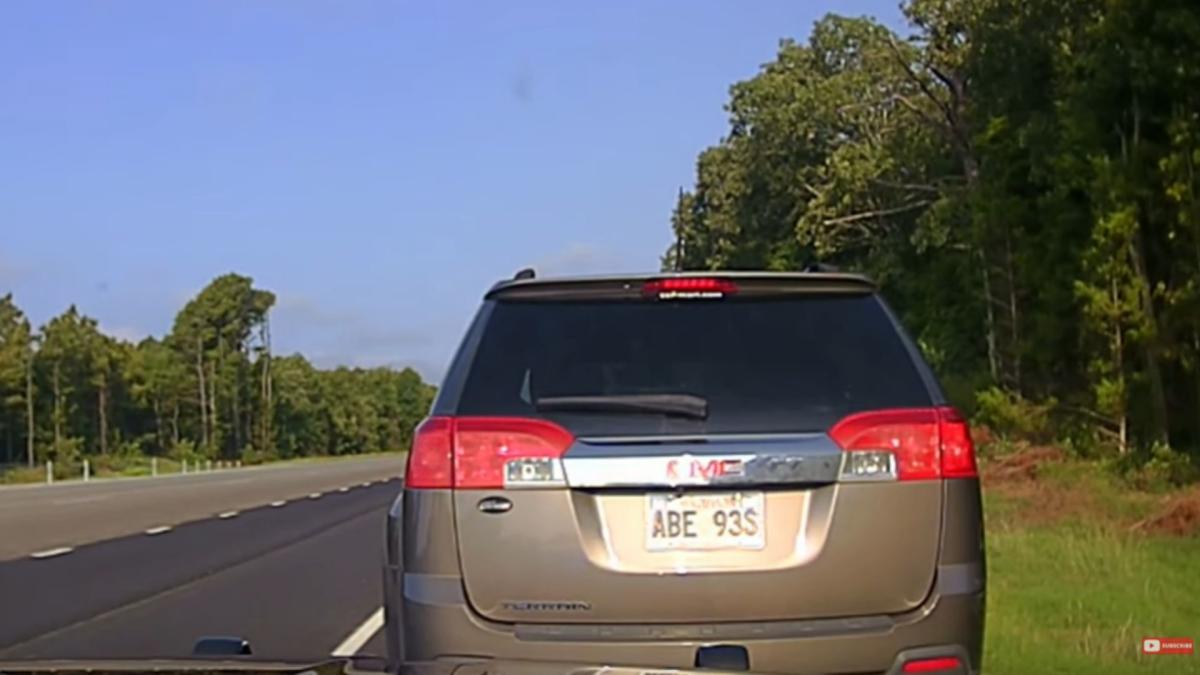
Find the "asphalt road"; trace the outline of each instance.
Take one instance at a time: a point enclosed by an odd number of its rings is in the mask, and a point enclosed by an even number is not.
[[[68,528],[56,535],[69,552],[42,558],[30,557],[28,543],[18,547],[26,554],[0,562],[0,660],[37,659],[133,659],[187,657],[196,638],[208,635],[236,635],[250,640],[256,658],[298,660],[322,659],[339,650],[365,654],[383,654],[383,636],[375,628],[381,601],[381,562],[386,509],[400,489],[401,464],[393,461],[341,462],[263,471],[266,480],[220,486],[203,481],[176,487],[203,495],[183,510],[175,504],[176,492],[144,480],[139,488],[91,483],[106,499],[99,502],[111,508],[125,503],[127,517],[137,522],[135,533],[86,542],[64,538]],[[10,512],[9,494],[0,494],[0,538],[45,541],[28,536]],[[139,528],[156,522],[172,525],[151,535]],[[333,469],[341,481],[315,475],[310,469]],[[233,501],[221,505],[216,495],[226,495]]]
[[[331,461],[304,462],[152,478],[98,480],[47,485],[0,487],[0,561],[63,547],[72,547],[161,527],[201,519],[232,510],[240,510],[367,481],[401,475],[404,462],[401,454]]]

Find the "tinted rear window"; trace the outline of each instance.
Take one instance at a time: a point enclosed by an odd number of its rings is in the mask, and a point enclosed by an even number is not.
[[[532,416],[554,420],[580,435],[772,433],[822,431],[849,413],[880,408],[929,406],[931,397],[895,328],[877,299],[869,294],[758,299],[747,298],[672,302],[498,301],[485,327],[458,404],[458,414]],[[708,419],[698,420],[654,414],[538,412],[532,403],[539,397],[631,394],[691,394],[708,399]]]

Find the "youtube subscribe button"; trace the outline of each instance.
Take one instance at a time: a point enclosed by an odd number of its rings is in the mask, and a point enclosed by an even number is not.
[[[1194,651],[1194,641],[1190,638],[1147,637],[1142,640],[1141,649],[1142,653],[1148,655],[1192,655]]]

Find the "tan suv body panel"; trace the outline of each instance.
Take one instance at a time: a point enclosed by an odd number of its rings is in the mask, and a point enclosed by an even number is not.
[[[836,484],[810,489],[780,489],[764,491],[767,539],[762,550],[647,552],[644,546],[644,493],[629,491],[612,493],[565,490],[459,490],[455,496],[456,529],[467,598],[478,613],[491,620],[516,622],[653,623],[762,621],[904,612],[918,607],[928,595],[933,583],[940,529],[941,481],[885,484]],[[478,503],[498,496],[511,500],[512,509],[500,515],[480,512]],[[863,542],[890,555],[872,555]]]
[[[979,484],[974,479],[942,481],[944,521],[932,588],[922,603],[907,612],[784,621],[611,624],[498,622],[482,617],[467,601],[455,543],[454,498],[449,490],[404,491],[389,513],[388,564],[385,571],[386,633],[390,658],[426,661],[482,658],[591,663],[648,668],[692,668],[698,647],[715,644],[745,645],[753,671],[807,675],[886,673],[895,666],[899,655],[913,648],[937,648],[943,653],[961,653],[976,672],[981,659],[984,623],[986,570]],[[426,535],[399,536],[404,531]]]

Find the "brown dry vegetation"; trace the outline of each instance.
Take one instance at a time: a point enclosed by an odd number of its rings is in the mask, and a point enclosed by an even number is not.
[[[1131,527],[1132,531],[1180,536],[1200,535],[1200,488],[1196,488],[1169,498],[1165,506],[1153,516],[1139,521]]]
[[[1061,449],[1053,446],[1029,446],[981,464],[980,473],[984,490],[991,502],[1001,502],[1009,507],[998,512],[996,526],[1052,525],[1069,522],[1083,523],[1100,528],[1143,534],[1157,534],[1183,537],[1200,536],[1200,486],[1164,495],[1157,495],[1128,487],[1096,466],[1070,457]]]

